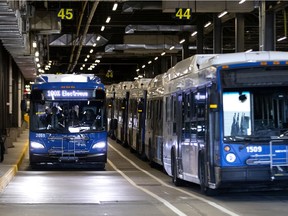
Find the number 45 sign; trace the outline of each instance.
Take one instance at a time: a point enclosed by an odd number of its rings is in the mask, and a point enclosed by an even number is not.
[[[176,12],[175,16],[180,19],[184,18],[183,19],[187,18],[185,19],[190,19],[191,17],[192,8],[176,8]]]
[[[61,19],[64,20],[62,19],[70,20],[74,18],[73,15],[74,17],[73,9],[69,8],[61,8],[58,12],[57,16]]]

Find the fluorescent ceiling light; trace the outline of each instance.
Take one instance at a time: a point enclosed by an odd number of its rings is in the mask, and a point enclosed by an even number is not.
[[[220,18],[226,15],[228,12],[226,10],[222,12],[218,15],[218,18]]]
[[[283,37],[282,37],[276,40],[279,42],[284,40],[288,37],[285,36]]]
[[[118,3],[114,3],[112,10],[112,11],[116,11],[118,6]]]
[[[179,43],[181,44],[185,42],[185,39],[182,39]]]
[[[245,2],[247,0],[243,0],[239,1],[239,4],[241,4]]]
[[[191,35],[191,36],[195,36],[197,33],[197,31],[194,31]]]
[[[105,26],[102,26],[101,29],[101,31],[104,31],[105,30]]]
[[[106,23],[109,23],[111,19],[111,17],[109,15],[106,20]]]
[[[203,26],[206,28],[212,24],[210,21],[208,22]]]

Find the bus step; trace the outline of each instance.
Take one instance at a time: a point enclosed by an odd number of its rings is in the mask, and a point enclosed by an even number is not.
[[[273,166],[271,174],[271,179],[273,180],[277,178],[286,177],[288,176],[288,169],[287,165],[281,166],[277,165],[279,166]]]

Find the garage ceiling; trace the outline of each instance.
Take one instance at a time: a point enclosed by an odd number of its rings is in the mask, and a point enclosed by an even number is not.
[[[182,59],[182,46],[179,42],[188,35],[189,41],[189,55],[196,54],[197,36],[190,36],[197,29],[197,23],[214,22],[212,17],[226,9],[230,13],[222,18],[222,31],[223,39],[222,52],[235,52],[235,13],[243,13],[245,18],[245,50],[259,50],[259,1],[247,1],[240,5],[238,0],[230,1],[205,1],[201,0],[181,1],[127,1],[123,0],[89,1],[70,0],[56,1],[22,1],[0,1],[0,38],[3,44],[13,57],[27,80],[33,80],[41,68],[43,73],[93,73],[101,77],[105,84],[113,83],[125,80],[132,80],[136,75],[154,76],[162,70],[161,58],[165,58],[169,68],[171,56],[175,57],[178,61]],[[276,28],[276,38],[286,34],[287,28],[286,12],[287,2],[283,1],[266,1],[266,10],[275,10]],[[204,29],[203,48],[204,53],[213,53],[213,24]],[[180,19],[176,15],[176,8],[192,8],[191,19]],[[282,50],[287,51],[287,41],[276,42],[276,50]],[[39,54],[39,68],[35,60],[35,54],[38,50]],[[113,77],[106,77],[108,71],[113,71]],[[118,5],[116,10],[112,11],[115,1]],[[109,23],[106,23],[107,16],[111,18]],[[33,42],[37,43],[37,47],[33,48]],[[164,50],[166,54],[161,56]],[[136,72],[137,67],[141,70]]]

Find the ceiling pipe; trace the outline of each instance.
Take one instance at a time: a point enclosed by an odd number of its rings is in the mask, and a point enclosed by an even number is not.
[[[77,27],[76,38],[78,38],[79,34],[82,21],[86,7],[88,3],[88,2],[87,0],[84,4],[83,8],[82,9],[79,22]],[[67,71],[70,71],[70,69],[72,66],[74,54],[76,47],[77,43],[75,42],[72,49],[69,62],[68,66]]]
[[[89,30],[90,24],[95,12],[100,1],[98,0],[94,2],[90,13],[85,27],[84,32],[81,38],[80,39],[78,51],[76,55],[76,59],[75,59],[74,63],[68,72],[70,72],[71,73],[74,69],[77,64],[83,45],[83,42],[86,37],[88,30]]]

